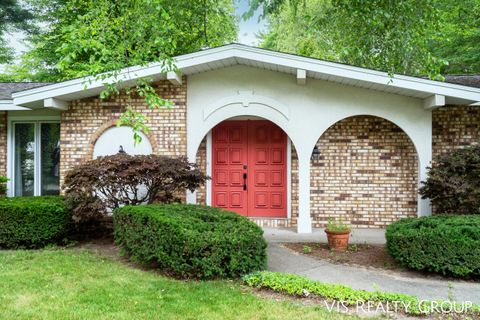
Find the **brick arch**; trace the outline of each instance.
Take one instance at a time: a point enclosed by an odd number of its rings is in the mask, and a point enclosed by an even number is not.
[[[405,132],[395,124],[383,118],[367,115],[360,115],[346,118],[337,122],[324,132],[318,140],[316,145],[320,152],[320,158],[311,160],[311,214],[312,222],[315,227],[323,227],[329,218],[341,218],[354,226],[363,227],[384,227],[390,223],[404,217],[417,217],[418,156],[414,144]]]
[[[116,127],[117,120],[115,118],[104,123],[97,129],[93,135],[92,134],[88,143],[88,149],[84,160],[89,160],[93,159],[93,154],[95,145],[97,141],[102,134],[109,129],[113,127]],[[149,140],[150,144],[152,148],[152,151],[154,154],[158,154],[158,150],[155,135],[153,135],[150,130],[149,134],[145,134]]]

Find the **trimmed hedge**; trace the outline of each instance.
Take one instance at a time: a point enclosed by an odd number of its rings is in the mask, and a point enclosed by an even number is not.
[[[263,237],[262,229],[246,218],[231,212],[205,206],[177,204],[153,205],[127,206],[115,209],[113,217],[115,242],[122,247],[132,260],[144,263],[154,263],[165,272],[178,277],[207,279],[216,278],[234,278],[266,267],[266,242]]]
[[[401,264],[406,267],[413,269],[460,277],[480,277],[480,216],[472,215],[468,216],[462,215],[448,216],[433,216],[418,218],[411,218],[403,219],[388,226],[386,233],[387,248],[391,256]]]
[[[4,198],[0,198],[0,247],[7,248],[37,248],[54,243],[62,239],[67,234],[71,221],[71,213],[67,208],[62,197],[54,196],[45,196],[43,197],[26,197]]]

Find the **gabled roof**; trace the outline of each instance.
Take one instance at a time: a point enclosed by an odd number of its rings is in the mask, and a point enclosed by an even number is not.
[[[480,88],[480,74],[471,74],[467,75],[446,75],[445,78],[445,82],[457,84],[474,87]]]
[[[304,75],[308,78],[318,79],[375,90],[424,99],[427,105],[434,107],[440,104],[472,104],[480,101],[480,88],[476,88],[467,86],[402,75],[396,75],[392,78],[384,72],[316,59],[237,44],[231,44],[223,46],[204,50],[179,56],[174,59],[177,67],[185,76],[235,65],[245,65],[295,75]],[[54,107],[58,104],[62,109],[72,100],[98,95],[104,88],[104,83],[112,79],[100,80],[90,77],[65,81],[19,92],[13,93],[13,105],[34,108],[42,107],[47,104]],[[138,66],[125,69],[119,73],[119,79],[123,79],[126,86],[132,83],[138,78],[149,77],[156,79],[167,79],[167,74],[162,71],[161,63],[153,63],[146,66]]]
[[[0,82],[0,100],[7,100],[12,99],[12,93],[40,87],[51,84],[53,83],[43,82]]]

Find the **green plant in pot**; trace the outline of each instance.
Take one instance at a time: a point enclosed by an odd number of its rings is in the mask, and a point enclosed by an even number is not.
[[[327,235],[328,243],[331,250],[344,251],[348,250],[349,239],[351,230],[343,221],[339,220],[338,222],[333,220],[332,218],[329,218],[325,231]]]

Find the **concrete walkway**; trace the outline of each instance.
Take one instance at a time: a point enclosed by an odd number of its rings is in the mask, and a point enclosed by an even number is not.
[[[327,241],[326,235],[323,229],[313,229],[311,234],[298,234],[294,228],[263,228],[264,232],[264,236],[268,242],[315,242],[326,243]],[[385,244],[385,229],[353,229],[350,238],[350,243],[361,244]]]
[[[327,283],[344,284],[356,289],[370,290],[377,290],[414,295],[420,299],[439,300],[447,300],[449,293],[449,282],[453,287],[452,291],[456,301],[470,301],[480,305],[480,283],[454,280],[446,280],[436,276],[431,276],[422,277],[415,273],[393,271],[336,264],[316,259],[297,253],[282,246],[279,242],[316,242],[324,242],[320,232],[309,235],[292,235],[293,231],[285,230],[270,230],[266,229],[265,236],[269,242],[268,253],[268,266],[270,271],[277,271],[302,275],[314,280],[318,280]],[[358,238],[359,234],[357,229],[358,243],[379,243],[380,239],[379,235],[374,232],[369,235],[373,242]]]

